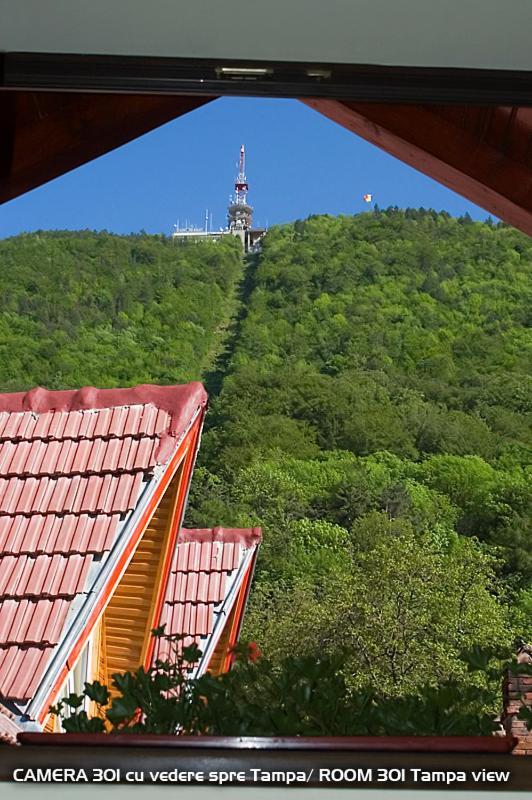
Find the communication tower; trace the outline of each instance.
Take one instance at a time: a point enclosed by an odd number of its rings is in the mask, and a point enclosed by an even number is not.
[[[248,204],[247,199],[248,185],[245,173],[245,147],[241,144],[238,168],[238,174],[234,186],[235,190],[234,195],[230,197],[230,203],[228,207],[228,226],[230,231],[246,231],[252,229],[252,220],[253,208]]]

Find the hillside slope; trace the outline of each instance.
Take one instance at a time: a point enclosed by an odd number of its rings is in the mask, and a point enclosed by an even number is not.
[[[478,223],[433,212],[388,210],[349,218],[318,217],[271,230],[266,239],[240,334],[218,399],[213,405],[188,515],[194,524],[262,524],[266,531],[245,632],[273,656],[347,648],[352,654],[353,681],[399,692],[414,689],[428,672],[434,681],[461,674],[461,649],[507,643],[530,625],[532,563],[531,490],[532,241],[507,226]]]
[[[109,386],[208,379],[214,396],[192,489],[187,522],[191,525],[263,526],[264,538],[244,633],[275,660],[290,654],[345,653],[349,683],[394,695],[415,691],[423,684],[451,679],[468,686],[472,680],[460,655],[471,648],[509,646],[516,634],[530,638],[532,623],[531,375],[532,241],[512,229],[425,211],[389,209],[348,218],[316,217],[270,230],[259,258],[244,262],[237,241],[177,246],[165,237],[60,232],[29,234],[0,242],[0,390],[14,391],[40,384],[53,389],[90,385]]]
[[[134,235],[123,237],[103,233],[58,231],[24,235],[0,241],[0,390],[15,391],[39,384],[51,389],[70,388],[88,384],[104,387],[129,385],[147,382],[168,384],[200,379],[207,370],[225,332],[225,323],[234,313],[236,288],[242,276],[243,266],[240,248],[234,240],[178,246],[165,236]]]

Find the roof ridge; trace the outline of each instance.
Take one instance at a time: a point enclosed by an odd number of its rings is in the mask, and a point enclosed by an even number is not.
[[[92,386],[85,386],[77,389],[59,390],[51,390],[38,386],[27,391],[0,394],[0,411],[44,413],[50,411],[71,411],[110,408],[114,407],[152,404],[172,415],[176,410],[188,397],[194,396],[204,405],[208,397],[201,382],[190,382],[183,384],[164,385],[152,384],[142,384],[131,387],[102,389]]]
[[[213,542],[220,541],[228,543],[239,543],[248,547],[256,544],[260,542],[262,538],[262,530],[260,527],[240,528],[233,528],[219,526],[211,528],[195,528],[193,529],[181,528],[177,539],[178,544],[182,543],[197,542]]]
[[[64,411],[68,412],[97,409],[107,409],[150,404],[169,415],[169,424],[160,434],[159,446],[154,456],[159,463],[165,463],[173,452],[177,441],[185,432],[198,409],[207,407],[208,394],[201,382],[191,382],[186,384],[167,385],[143,384],[132,387],[100,389],[89,386],[71,390],[48,390],[42,387],[36,387],[26,392],[0,394],[0,412],[18,413],[23,412],[39,415],[52,411]]]

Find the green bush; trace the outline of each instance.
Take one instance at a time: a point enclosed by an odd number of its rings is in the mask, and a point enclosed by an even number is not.
[[[103,732],[238,736],[459,735],[480,735],[493,733],[498,727],[489,709],[493,701],[493,681],[501,676],[501,654],[476,649],[462,656],[467,669],[483,678],[474,686],[458,680],[447,681],[438,686],[426,686],[411,694],[398,698],[370,690],[350,691],[345,673],[350,660],[347,653],[316,659],[309,657],[287,657],[279,665],[263,658],[255,642],[235,647],[233,668],[225,675],[215,676],[208,673],[196,679],[190,673],[202,655],[195,645],[181,648],[180,636],[166,636],[162,627],[153,632],[170,643],[173,657],[165,661],[157,660],[151,669],[112,675],[113,696],[100,682],[86,683],[83,696],[70,695],[49,710],[59,716],[65,732]],[[87,700],[96,706],[96,714],[90,717],[86,711]],[[530,720],[530,709],[524,709],[523,717]]]

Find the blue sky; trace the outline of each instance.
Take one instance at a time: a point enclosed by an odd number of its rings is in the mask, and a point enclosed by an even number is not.
[[[0,207],[0,238],[38,229],[105,229],[118,233],[145,231],[170,233],[176,220],[203,226],[206,207],[212,214],[215,229],[225,225],[226,205],[233,186],[240,144],[245,143],[247,154],[247,175],[250,187],[249,202],[255,207],[255,223],[270,225],[320,213],[355,214],[368,209],[361,196],[369,192],[380,206],[431,207],[457,216],[468,212],[474,219],[484,219],[489,214],[295,100],[225,98],[213,102]]]

